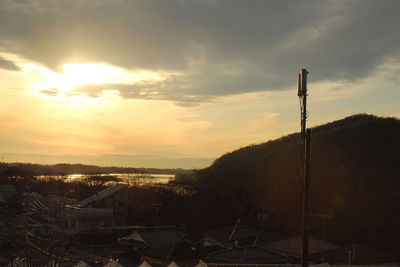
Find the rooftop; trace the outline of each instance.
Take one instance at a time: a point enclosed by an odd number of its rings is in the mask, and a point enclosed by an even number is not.
[[[299,257],[301,256],[302,242],[302,236],[298,236],[296,237],[290,238],[268,243],[262,247],[288,256]],[[312,253],[320,252],[338,248],[339,247],[333,244],[316,238],[310,237],[309,240],[309,252]]]
[[[205,237],[223,242],[226,241],[240,239],[246,237],[253,236],[257,235],[260,232],[248,226],[244,225],[235,225],[237,226],[233,226],[219,229],[211,231],[204,233]]]
[[[185,239],[177,232],[176,228],[172,227],[156,227],[154,228],[139,228],[133,233],[127,236],[120,239],[124,243],[133,245],[138,247],[161,248],[169,245],[174,244],[181,242],[185,242]]]
[[[235,264],[239,263],[254,264],[284,264],[288,262],[288,258],[271,251],[257,247],[244,247],[242,248],[228,249],[210,254],[205,261],[209,261],[219,263],[235,263]]]
[[[115,184],[87,198],[79,202],[78,201],[78,206],[84,207],[92,203],[92,202],[96,202],[101,200],[112,195],[117,192],[123,189],[128,187],[128,185],[126,184]]]

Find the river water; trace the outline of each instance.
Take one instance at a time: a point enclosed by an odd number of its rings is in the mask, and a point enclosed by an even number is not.
[[[97,175],[104,176],[112,176],[118,178],[123,182],[139,185],[152,184],[167,184],[169,181],[174,179],[174,175],[172,174],[140,174],[134,173],[136,174],[130,173],[114,173],[110,174],[99,174]],[[66,182],[70,182],[74,180],[83,178],[88,175],[84,174],[69,174],[71,175],[66,175]],[[51,178],[57,176],[38,176],[39,179]]]

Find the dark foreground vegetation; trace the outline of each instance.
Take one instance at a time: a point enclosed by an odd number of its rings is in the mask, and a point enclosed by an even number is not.
[[[321,238],[325,235],[327,240],[337,243],[359,242],[391,250],[400,248],[400,120],[393,118],[380,118],[369,115],[362,114],[353,116],[312,129],[311,146],[311,211],[312,235]],[[198,180],[195,197],[198,218],[193,220],[198,224],[201,220],[204,228],[211,229],[218,225],[229,225],[239,218],[245,223],[252,225],[263,225],[267,230],[276,232],[301,233],[301,182],[299,178],[299,160],[300,138],[297,133],[264,144],[248,146],[227,154],[217,159],[213,165],[197,172]]]
[[[210,167],[191,173],[176,175],[175,182],[168,185],[149,185],[143,186],[131,181],[129,191],[129,225],[168,225],[185,226],[190,235],[199,236],[205,231],[235,224],[239,218],[242,223],[270,232],[293,235],[300,234],[301,222],[301,182],[298,178],[300,139],[298,134],[292,134],[266,143],[245,147],[220,157]],[[312,194],[311,211],[312,235],[339,244],[358,242],[400,253],[400,241],[400,121],[393,118],[379,118],[369,115],[356,115],[312,129],[312,149],[311,168]],[[110,180],[118,182],[115,177],[110,176],[88,175],[79,180],[69,182],[65,181],[65,176],[61,175],[46,179],[36,179],[33,174],[15,166],[3,165],[0,177],[0,183],[12,183],[21,191],[37,192],[44,195],[55,194],[80,200],[104,188]]]

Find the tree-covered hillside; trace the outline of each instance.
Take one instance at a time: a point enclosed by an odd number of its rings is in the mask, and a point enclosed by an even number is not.
[[[400,172],[400,121],[394,118],[381,118],[370,115],[361,114],[348,117],[344,119],[313,128],[311,138],[311,173],[312,195],[311,210],[312,214],[333,214],[332,220],[326,220],[326,239],[337,242],[362,242],[389,248],[400,247]],[[197,172],[197,179],[195,200],[197,206],[195,211],[199,218],[195,223],[206,229],[234,224],[239,217],[242,222],[265,228],[272,231],[287,232],[293,234],[300,233],[301,225],[301,183],[299,175],[300,134],[293,134],[267,143],[245,147],[224,155],[215,161],[213,165]],[[313,236],[322,237],[323,223],[322,218],[313,216],[311,221]]]

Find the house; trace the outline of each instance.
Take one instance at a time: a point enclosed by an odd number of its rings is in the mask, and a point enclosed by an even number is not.
[[[203,234],[206,244],[211,245],[216,245],[226,247],[232,247],[234,242],[241,239],[248,237],[255,236],[260,232],[248,226],[244,225],[238,225],[238,224],[233,226],[214,230],[212,231],[206,232]]]
[[[146,227],[142,228],[137,228],[133,233],[118,240],[119,243],[131,246],[137,249],[155,249],[160,248],[177,243],[186,241],[182,236],[176,229],[175,227]]]
[[[237,264],[285,264],[290,262],[289,258],[272,251],[267,250],[262,248],[252,246],[250,247],[243,247],[239,248],[227,249],[220,251],[212,253],[202,260],[207,263],[214,263]]]
[[[199,253],[194,245],[190,243],[185,241],[167,245],[163,247],[145,250],[141,254],[141,261],[146,261],[153,265],[158,264],[162,266],[167,266],[171,261],[180,266],[193,267],[197,264],[200,258]]]
[[[57,215],[59,221],[63,222],[58,226],[56,230],[63,231],[70,235],[92,233],[98,233],[109,234],[114,230],[116,226],[126,225],[127,219],[127,208],[128,186],[127,184],[115,184],[75,204],[73,200],[51,196],[51,203],[57,204],[60,210]]]
[[[128,190],[128,184],[115,184],[77,203],[77,206],[81,208],[107,208],[112,209],[115,225],[127,225],[127,216],[128,212],[127,208]]]
[[[113,210],[110,208],[82,208],[74,206],[66,206],[65,210],[64,219],[64,223],[65,229],[56,229],[60,231],[65,231],[68,235],[79,234],[91,233],[98,232],[110,232],[115,224],[114,221]]]
[[[178,265],[193,266],[197,263],[200,256],[199,252],[196,247],[190,242],[183,238],[183,236],[179,233],[175,227],[149,227],[147,228],[137,228],[133,233],[118,240],[118,244],[126,248],[129,253],[135,254],[139,261],[146,261],[152,265],[157,264],[164,266],[168,265],[171,261],[175,261]]]
[[[332,264],[367,265],[396,265],[399,261],[399,257],[393,254],[374,248],[370,247],[360,244],[352,244],[329,250],[325,251],[317,252],[311,254],[310,257],[311,260],[316,263],[325,262]]]
[[[151,265],[147,262],[146,261],[142,262],[139,266],[138,264],[138,267],[151,267]]]
[[[302,236],[296,236],[298,237],[289,238],[276,241],[268,243],[262,246],[262,248],[270,250],[285,256],[290,257],[297,259],[301,259],[302,241]],[[314,253],[326,251],[333,249],[337,249],[339,247],[333,244],[316,238],[310,237],[309,240],[309,254]]]
[[[254,235],[247,236],[233,240],[227,241],[226,244],[231,244],[231,247],[242,247],[255,246],[262,247],[269,243],[284,239],[282,236],[274,233],[266,232],[262,232],[264,233],[258,233]]]
[[[228,227],[215,230],[204,233],[204,240],[206,245],[216,245],[221,246],[227,248],[231,248],[249,246],[257,246],[261,247],[268,243],[274,242],[283,239],[283,237],[274,233],[266,232],[260,232],[248,226],[244,225],[237,225]]]
[[[124,267],[123,265],[119,264],[119,262],[117,260],[111,259],[102,267]]]

